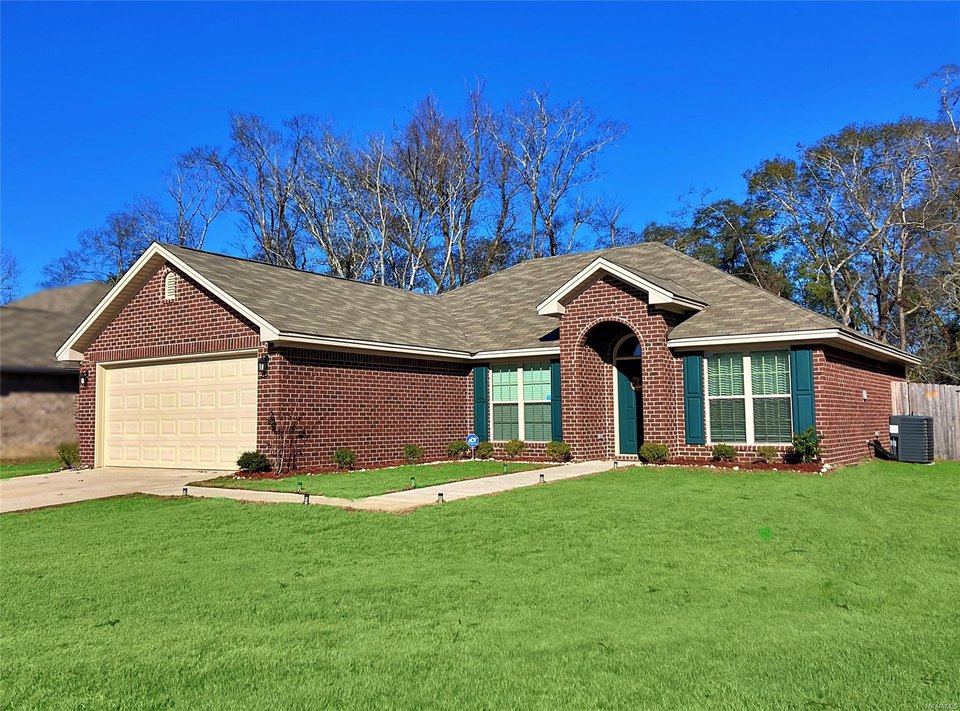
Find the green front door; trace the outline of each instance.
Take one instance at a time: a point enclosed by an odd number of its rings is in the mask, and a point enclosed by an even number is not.
[[[641,374],[641,365],[640,360],[626,360],[617,362],[617,390],[619,455],[637,455],[642,442],[641,427],[642,409],[640,388],[634,389],[634,381],[639,385]]]

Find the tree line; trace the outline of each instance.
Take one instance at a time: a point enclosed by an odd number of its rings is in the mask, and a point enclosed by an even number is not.
[[[482,85],[468,92],[465,111],[448,117],[433,97],[427,97],[411,112],[409,120],[388,135],[376,134],[357,140],[314,116],[297,116],[276,127],[257,115],[233,114],[230,120],[230,141],[226,147],[195,147],[178,157],[166,183],[168,209],[147,198],[109,216],[104,226],[80,234],[79,247],[44,268],[47,284],[60,284],[81,279],[118,277],[152,239],[201,249],[212,222],[228,212],[237,220],[240,251],[253,258],[278,265],[321,270],[344,277],[436,293],[450,290],[524,259],[566,253],[595,240],[594,233],[584,240],[582,230],[595,232],[605,212],[587,189],[600,178],[599,157],[624,135],[624,125],[600,118],[580,100],[556,105],[546,89],[529,91],[519,103],[496,112],[485,102]]]
[[[485,100],[482,84],[467,92],[462,112],[446,115],[433,97],[427,97],[391,132],[356,139],[317,117],[297,116],[278,126],[252,114],[232,114],[227,146],[194,148],[180,155],[166,178],[164,202],[145,197],[109,216],[101,227],[81,233],[77,247],[43,269],[47,285],[120,277],[152,239],[201,249],[214,221],[232,216],[237,226],[237,250],[254,259],[432,293],[453,289],[525,259],[652,240],[661,241],[754,284],[924,358],[912,376],[920,380],[960,383],[960,241],[957,225],[960,206],[960,68],[948,64],[917,85],[936,96],[937,118],[905,117],[889,123],[851,125],[810,145],[798,145],[794,155],[773,157],[746,171],[744,199],[712,199],[709,193],[686,195],[672,220],[635,229],[625,221],[623,203],[600,199],[602,156],[625,135],[624,124],[600,117],[580,100],[557,104],[546,89],[528,91],[518,103],[494,110]]]

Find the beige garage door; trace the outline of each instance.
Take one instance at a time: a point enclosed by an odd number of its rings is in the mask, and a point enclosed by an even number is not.
[[[239,453],[256,449],[256,425],[257,369],[255,356],[210,360],[117,367],[105,369],[103,461],[105,466],[130,466],[235,470]]]

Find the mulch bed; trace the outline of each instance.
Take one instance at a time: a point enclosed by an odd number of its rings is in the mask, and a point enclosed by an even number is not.
[[[683,458],[673,458],[665,466],[680,466],[694,468],[708,468],[744,471],[780,471],[810,473],[820,473],[824,463],[797,463],[775,462],[769,463],[756,460],[746,462],[742,461],[705,461],[701,459]]]

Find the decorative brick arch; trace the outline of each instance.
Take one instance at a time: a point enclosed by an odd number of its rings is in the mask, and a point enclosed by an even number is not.
[[[682,412],[682,363],[666,346],[668,331],[684,317],[649,304],[645,293],[612,277],[603,277],[567,305],[560,322],[560,335],[564,431],[577,459],[616,457],[613,346],[620,337],[630,332],[640,340],[643,351],[643,414],[645,440],[664,443],[673,450],[678,446],[683,429]],[[605,323],[611,326],[610,342],[599,348],[589,341]]]

